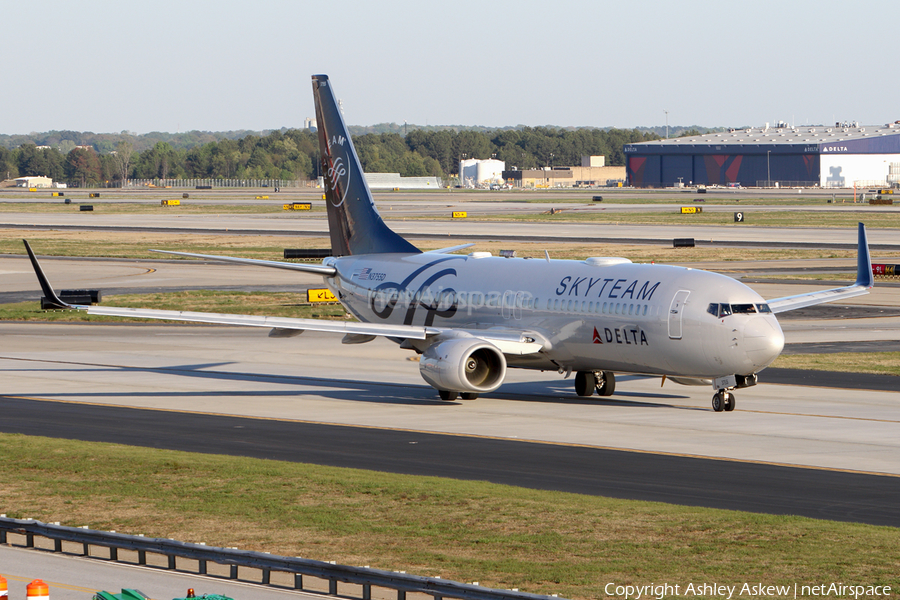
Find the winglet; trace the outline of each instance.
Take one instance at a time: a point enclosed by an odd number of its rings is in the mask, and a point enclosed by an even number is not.
[[[57,295],[50,284],[39,263],[27,240],[23,240],[24,244],[31,261],[32,265],[41,287],[44,295],[50,302],[54,308],[65,309],[75,307],[62,301]]]
[[[864,225],[861,221],[858,225],[858,264],[857,277],[855,285],[871,288],[874,286],[874,278],[867,238],[866,230]]]

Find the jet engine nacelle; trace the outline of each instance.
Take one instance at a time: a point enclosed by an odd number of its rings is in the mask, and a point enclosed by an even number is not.
[[[504,355],[496,346],[482,340],[473,338],[453,338],[432,345],[422,355],[420,361],[420,373],[424,380],[436,389],[459,392],[479,393],[490,392],[498,388],[505,378],[507,364]]]

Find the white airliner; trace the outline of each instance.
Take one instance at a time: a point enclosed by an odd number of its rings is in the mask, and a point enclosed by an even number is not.
[[[756,385],[757,373],[773,362],[783,350],[784,338],[775,313],[866,294],[874,283],[864,225],[859,223],[857,281],[850,286],[767,301],[744,284],[721,274],[683,267],[635,263],[623,258],[589,258],[583,261],[492,257],[489,253],[450,254],[473,244],[422,252],[390,229],[379,216],[327,75],[313,75],[312,80],[333,257],[326,258],[320,266],[175,252],[170,254],[317,273],[359,323],[321,320],[73,305],[64,304],[53,291],[26,241],[26,246],[46,297],[61,306],[83,310],[89,314],[267,327],[272,337],[287,337],[308,330],[344,333],[343,343],[365,343],[380,335],[420,354],[419,373],[446,400],[473,399],[502,385],[509,367],[575,373],[575,389],[579,396],[610,396],[615,390],[615,373],[661,376],[680,384],[712,385],[714,411],[732,411],[736,405],[732,390]]]

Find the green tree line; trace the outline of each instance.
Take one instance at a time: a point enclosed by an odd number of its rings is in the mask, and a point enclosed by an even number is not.
[[[107,143],[78,146],[63,144],[39,146],[28,141],[11,150],[0,146],[0,177],[44,176],[78,187],[120,184],[123,179],[231,178],[244,179],[310,179],[318,176],[318,144],[315,132],[290,129],[270,132],[265,135],[251,133],[237,139],[223,138],[198,143],[190,147],[177,147],[167,141],[158,140],[150,147],[139,149],[131,138],[120,138],[112,148]],[[508,168],[528,169],[545,167],[580,165],[582,155],[604,155],[608,165],[624,165],[624,144],[660,139],[658,135],[638,130],[536,127],[484,131],[472,129],[414,129],[405,135],[389,132],[355,135],[354,140],[364,172],[397,172],[404,176],[426,176],[447,177],[458,173],[458,161],[467,158],[495,158],[505,161]]]

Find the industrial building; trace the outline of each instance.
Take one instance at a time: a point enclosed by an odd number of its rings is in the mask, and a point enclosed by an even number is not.
[[[605,166],[605,156],[582,156],[581,166],[561,167],[549,167],[542,169],[510,170],[502,172],[502,178],[510,187],[521,188],[592,187],[614,185],[620,185],[625,179],[625,167]]]
[[[782,122],[773,127],[734,129],[724,132],[624,145],[628,185],[636,187],[668,187],[686,185],[738,185],[746,187],[807,187],[842,188],[897,185],[900,180],[900,121],[880,126],[861,126],[857,123],[837,123],[833,126],[789,126]]]
[[[487,184],[502,182],[502,174],[505,168],[505,162],[494,159],[467,159],[459,161],[459,171],[460,185],[464,187],[478,187]]]
[[[46,188],[55,187],[51,178],[42,176],[32,176],[28,177],[22,177],[14,179],[17,187],[36,188]]]
[[[509,186],[517,188],[547,188],[570,187],[600,187],[617,185],[625,180],[625,167],[558,167],[542,169],[516,170],[505,171],[501,174]]]

